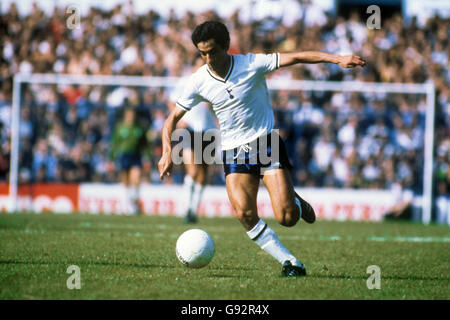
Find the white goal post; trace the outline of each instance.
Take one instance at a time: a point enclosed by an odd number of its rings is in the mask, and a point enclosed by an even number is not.
[[[432,200],[433,166],[434,132],[435,104],[435,87],[433,83],[420,84],[400,83],[374,83],[350,81],[319,81],[297,80],[274,79],[268,81],[268,87],[273,90],[280,89],[286,90],[363,92],[374,93],[389,93],[422,94],[426,95],[426,111],[424,143],[423,197],[422,204],[422,223],[427,224],[431,223]],[[67,85],[72,84],[95,85],[108,85],[138,87],[174,87],[179,79],[175,77],[153,77],[131,76],[85,75],[51,74],[15,74],[13,82],[13,94],[11,124],[11,151],[9,185],[9,211],[13,212],[17,210],[18,194],[19,148],[20,102],[22,83],[33,83]]]

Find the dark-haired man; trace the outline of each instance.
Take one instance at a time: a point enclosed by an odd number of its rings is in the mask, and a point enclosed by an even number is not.
[[[306,275],[306,270],[303,264],[281,243],[276,234],[257,214],[257,195],[260,178],[265,185],[270,196],[275,217],[281,225],[289,227],[294,226],[300,218],[311,224],[315,221],[315,213],[311,206],[295,193],[289,172],[291,168],[283,142],[273,129],[274,121],[273,112],[264,75],[279,68],[301,63],[334,63],[346,68],[364,66],[365,62],[358,56],[343,56],[313,51],[286,53],[231,55],[227,53],[230,41],[228,30],[224,24],[216,21],[208,21],[196,27],[192,35],[192,40],[205,62],[190,78],[182,96],[177,102],[178,108],[172,110],[163,128],[163,153],[158,165],[161,178],[169,174],[172,166],[171,151],[171,135],[178,120],[190,109],[201,101],[209,101],[219,121],[227,192],[232,206],[250,238],[282,264],[282,276],[295,277]],[[271,161],[261,161],[267,158]]]

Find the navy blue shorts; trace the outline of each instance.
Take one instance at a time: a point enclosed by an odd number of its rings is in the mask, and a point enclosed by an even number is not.
[[[222,151],[222,158],[224,167],[225,175],[226,176],[231,173],[246,173],[256,175],[262,177],[267,170],[278,168],[292,169],[293,167],[289,160],[286,148],[284,142],[275,129],[270,134],[262,136],[251,142],[236,148]]]
[[[121,155],[120,154],[119,161],[120,169],[123,170],[128,170],[133,167],[141,167],[142,164],[140,155],[135,153],[125,153]]]

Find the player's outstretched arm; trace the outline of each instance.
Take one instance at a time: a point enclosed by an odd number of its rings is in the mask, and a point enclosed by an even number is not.
[[[344,56],[317,51],[303,51],[305,52],[285,53],[280,53],[280,67],[284,67],[300,63],[307,63],[311,64],[318,63],[334,63],[344,68],[353,68],[359,66],[363,67],[366,63],[361,57],[354,55],[346,55]]]
[[[164,124],[162,131],[162,156],[158,163],[158,169],[160,174],[160,178],[163,179],[166,175],[170,177],[170,171],[173,165],[171,156],[172,150],[171,138],[172,134],[176,127],[177,122],[182,118],[186,111],[177,107],[172,109],[169,115]]]

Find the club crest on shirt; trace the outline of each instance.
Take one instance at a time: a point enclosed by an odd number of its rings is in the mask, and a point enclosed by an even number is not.
[[[235,97],[231,94],[232,89],[225,89],[229,95],[229,98],[232,99]]]

